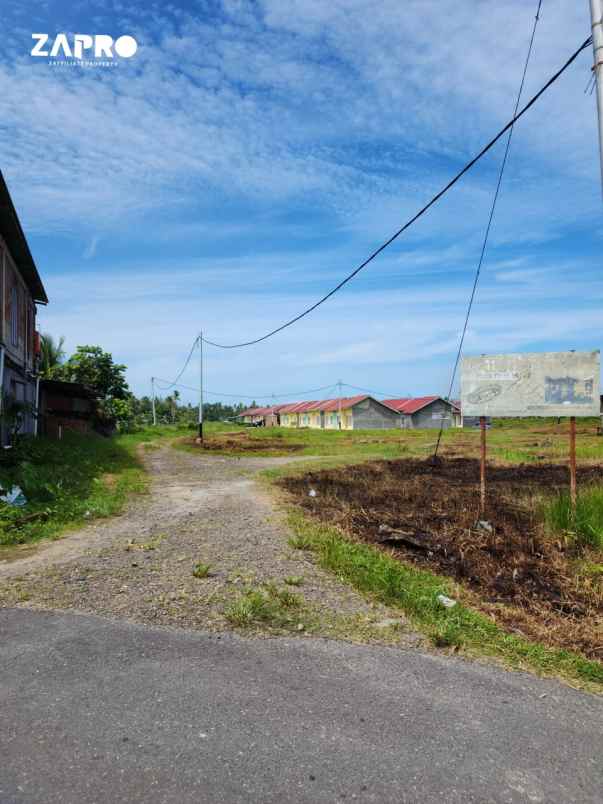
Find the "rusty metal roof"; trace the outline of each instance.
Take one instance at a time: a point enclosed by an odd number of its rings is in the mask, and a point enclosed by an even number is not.
[[[290,403],[280,406],[279,413],[287,414],[292,413],[292,414],[305,412],[316,409],[316,405],[321,403],[314,401],[305,401],[303,402],[298,402]]]
[[[384,404],[392,408],[400,413],[411,415],[417,412],[437,400],[440,400],[452,405],[452,403],[437,396],[430,396],[413,398],[403,398],[384,400]]]
[[[342,410],[351,408],[360,402],[370,397],[366,394],[352,397],[338,398],[323,401],[319,403],[316,409],[327,412],[337,411],[341,408]]]

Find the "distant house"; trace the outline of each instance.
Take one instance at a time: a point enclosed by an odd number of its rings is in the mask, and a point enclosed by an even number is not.
[[[1,303],[0,326],[0,389],[3,395],[0,404],[7,406],[15,402],[26,410],[20,432],[31,433],[36,432],[36,416],[38,387],[37,368],[39,353],[39,338],[36,333],[36,304],[47,304],[48,298],[30,251],[6,184],[0,171],[0,293]],[[7,431],[5,424],[2,429],[2,442],[6,443]]]
[[[401,415],[400,426],[405,429],[435,429],[457,427],[462,427],[462,419],[460,406],[453,401],[437,396],[426,396],[415,398],[402,398],[385,400],[384,404],[397,411]]]
[[[254,408],[241,412],[240,417],[244,422],[252,424],[262,423],[267,426],[273,424],[285,427],[307,427],[317,429],[383,429],[399,427],[399,415],[385,404],[368,395],[340,398],[317,401],[287,403],[266,408]]]
[[[67,430],[82,433],[87,433],[95,429],[96,418],[97,396],[92,390],[79,383],[50,380],[41,380],[39,394],[39,432],[51,438],[61,438]]]
[[[238,414],[237,418],[241,419],[244,423],[262,426],[277,426],[281,424],[280,420],[279,411],[285,405],[274,405],[276,406],[256,407],[247,409]]]

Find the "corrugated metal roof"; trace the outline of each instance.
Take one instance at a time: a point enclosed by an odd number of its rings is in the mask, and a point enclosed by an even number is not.
[[[293,414],[300,413],[315,409],[318,402],[314,401],[305,401],[303,402],[299,402],[289,403],[284,405],[279,408],[279,413],[286,414],[292,413]]]
[[[441,397],[432,395],[433,396],[429,396],[414,398],[403,398],[384,400],[384,404],[403,414],[412,415],[435,401],[441,399],[445,402]]]
[[[368,398],[368,395],[361,395],[357,396],[344,398],[335,398],[318,403],[318,407],[316,409],[327,412],[336,411],[341,407],[342,410],[351,408],[360,402]]]

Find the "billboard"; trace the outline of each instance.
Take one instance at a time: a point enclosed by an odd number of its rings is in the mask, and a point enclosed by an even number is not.
[[[463,358],[461,370],[461,404],[463,416],[526,417],[530,416],[545,417],[573,416],[580,417],[600,415],[600,354],[598,350],[591,352],[555,352],[489,355]]]

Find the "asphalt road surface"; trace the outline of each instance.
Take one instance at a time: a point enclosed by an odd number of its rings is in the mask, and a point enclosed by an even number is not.
[[[412,650],[359,646],[312,639],[256,639],[150,627],[81,615],[4,608],[0,613],[0,803],[77,804],[157,802],[165,803],[274,802],[601,802],[603,789],[603,701],[551,681]]]

